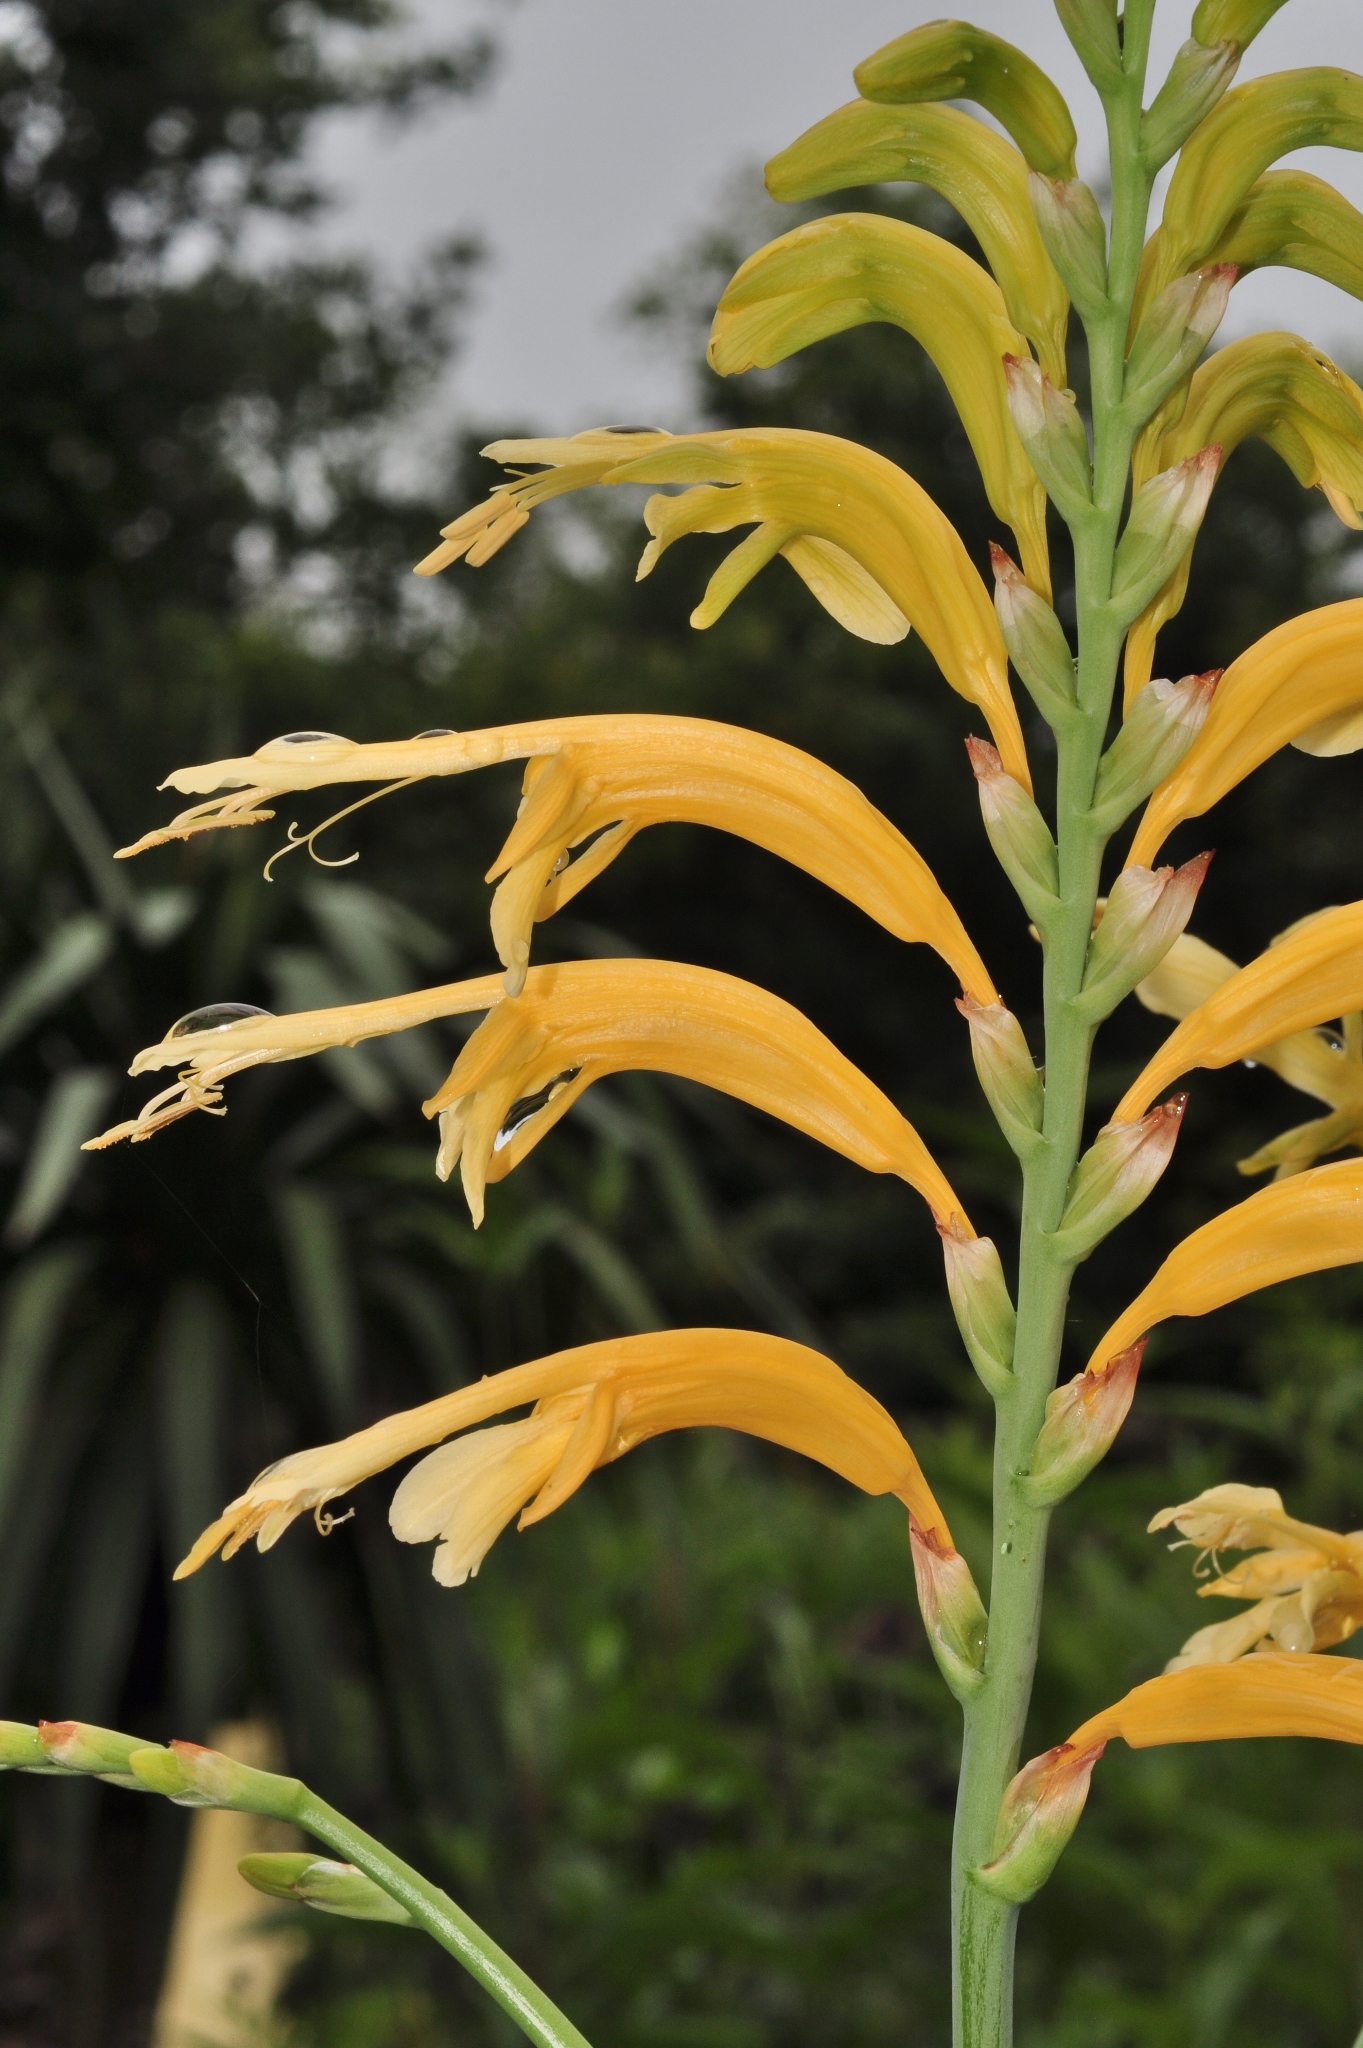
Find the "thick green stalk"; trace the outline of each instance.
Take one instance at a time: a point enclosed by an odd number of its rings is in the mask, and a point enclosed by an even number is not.
[[[998,1804],[1019,1763],[1038,1649],[1049,1511],[1029,1501],[1023,1480],[1059,1369],[1071,1271],[1052,1243],[1081,1143],[1093,1027],[1076,1013],[1100,880],[1103,841],[1087,819],[1116,681],[1122,634],[1108,608],[1133,436],[1120,411],[1128,324],[1145,228],[1150,182],[1139,155],[1139,124],[1152,0],[1131,0],[1126,12],[1126,79],[1107,101],[1113,189],[1108,306],[1088,327],[1094,437],[1093,509],[1073,527],[1079,660],[1077,711],[1057,728],[1056,834],[1061,903],[1044,936],[1045,1084],[1043,1143],[1026,1164],[1019,1249],[1018,1318],[1013,1384],[997,1401],[993,1491],[993,1549],[988,1650],[983,1683],[967,1704],[953,1853],[954,2040],[957,2048],[1008,2048],[1012,2040],[1013,1957],[1018,1909],[976,1886],[968,1873],[992,1858]]]

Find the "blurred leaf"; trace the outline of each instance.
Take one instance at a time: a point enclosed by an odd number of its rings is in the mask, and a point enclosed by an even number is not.
[[[81,912],[65,920],[50,934],[33,958],[12,978],[0,996],[0,1055],[7,1051],[51,1010],[63,1002],[106,962],[113,948],[116,934],[105,917],[93,912]]]
[[[355,1427],[360,1357],[359,1326],[350,1259],[343,1227],[331,1193],[308,1182],[292,1181],[278,1189],[275,1204],[300,1332],[315,1367],[330,1425],[340,1434]]]
[[[59,1213],[87,1161],[80,1148],[98,1129],[118,1081],[110,1069],[79,1067],[66,1070],[53,1080],[42,1105],[18,1189],[2,1235],[6,1246],[23,1249],[42,1233]]]

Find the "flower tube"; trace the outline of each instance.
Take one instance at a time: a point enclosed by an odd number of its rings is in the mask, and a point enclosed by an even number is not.
[[[1113,1121],[1134,1123],[1169,1082],[1196,1067],[1219,1068],[1248,1057],[1262,1058],[1263,1049],[1324,1022],[1363,1009],[1363,902],[1322,911],[1303,921],[1244,968],[1226,978],[1185,1016],[1119,1102]]]
[[[1089,1359],[1086,1372],[1095,1373],[1160,1322],[1175,1316],[1197,1317],[1280,1281],[1363,1260],[1363,1160],[1352,1159],[1312,1169],[1272,1184],[1211,1219],[1174,1248],[1149,1283],[1107,1331]]]
[[[950,1549],[951,1534],[911,1449],[884,1408],[828,1359],[798,1343],[764,1334],[728,1329],[692,1329],[616,1338],[566,1351],[501,1373],[373,1425],[337,1443],[290,1455],[268,1468],[199,1538],[174,1575],[184,1579],[220,1550],[228,1559],[254,1536],[259,1550],[269,1550],[299,1514],[311,1512],[326,1533],[326,1504],[414,1453],[441,1445],[406,1476],[396,1493],[389,1519],[399,1540],[439,1542],[432,1571],[441,1584],[458,1584],[475,1574],[491,1543],[516,1513],[525,1527],[551,1513],[596,1469],[658,1434],[685,1427],[724,1427],[755,1435],[818,1461],[870,1495],[894,1492],[937,1543]],[[530,1418],[446,1441],[473,1425],[533,1402]]]
[[[644,510],[653,540],[641,558],[639,576],[648,575],[663,551],[685,533],[757,528],[717,569],[691,623],[707,628],[766,563],[781,553],[840,624],[863,637],[890,643],[917,629],[953,689],[983,710],[1009,772],[1030,788],[1021,731],[1008,683],[1006,652],[988,593],[952,524],[912,479],[882,456],[838,437],[791,429],[752,429],[681,436],[596,430],[573,438],[493,442],[483,453],[509,464],[544,464],[544,470],[496,488],[492,496],[444,529],[444,544],[418,565],[418,574],[434,574],[461,556],[480,563],[525,523],[531,505],[589,482],[696,485],[677,497],[654,496]]]
[[[1073,178],[1075,170],[1076,131],[1066,101],[1047,74],[1020,49],[991,33],[959,20],[937,20],[901,35],[857,65],[853,77],[860,93],[871,102],[908,103],[966,98],[986,108],[1011,136],[1031,168],[1053,178]]]
[[[1048,602],[1051,594],[1045,521],[1047,498],[1010,419],[1002,358],[1027,354],[1025,339],[1007,316],[1001,291],[978,264],[935,234],[885,216],[843,213],[808,222],[755,253],[738,269],[720,299],[709,339],[708,361],[721,376],[774,365],[814,341],[870,321],[889,321],[921,343],[945,381],[976,458],[991,507],[1016,533],[1028,582]]]
[[[893,1172],[921,1193],[940,1224],[957,1215],[968,1234],[974,1235],[958,1198],[916,1132],[880,1091],[796,1009],[748,982],[706,969],[652,960],[592,960],[530,970],[523,996],[499,1003],[469,1040],[442,1088],[423,1107],[427,1115],[440,1117],[441,1143],[436,1169],[444,1179],[458,1163],[475,1224],[482,1219],[484,1184],[504,1179],[592,1082],[617,1071],[647,1070],[683,1076],[719,1089],[778,1117],[873,1172]]]
[[[633,714],[541,720],[465,733],[434,733],[403,742],[360,745],[331,736],[318,745],[301,744],[313,735],[272,741],[253,755],[175,771],[165,784],[186,793],[230,792],[193,808],[123,851],[131,853],[193,833],[268,819],[274,811],[261,807],[281,794],[344,782],[407,783],[518,759],[527,760],[521,812],[487,879],[502,879],[493,904],[493,941],[517,988],[523,979],[533,923],[550,917],[608,865],[640,829],[668,820],[707,824],[750,840],[834,887],[901,939],[932,944],[956,971],[968,993],[985,1005],[997,1000],[987,972],[953,908],[916,850],[852,784],[812,756],[759,733],[706,720]],[[568,854],[586,840],[593,842],[569,865]]]
[[[1363,625],[1363,599],[1352,598],[1308,612],[1263,636],[1224,671],[1203,727],[1176,770],[1154,791],[1135,836],[1125,864],[1150,866],[1177,824],[1203,813],[1278,750],[1289,743],[1321,756],[1350,752],[1363,744],[1363,667],[1357,657]]]
[[[1304,1736],[1355,1743],[1363,1743],[1363,1663],[1316,1654],[1292,1655],[1265,1653],[1227,1665],[1199,1665],[1151,1679],[1081,1725],[1069,1739],[1076,1749],[1120,1737],[1132,1748],[1266,1736]]]

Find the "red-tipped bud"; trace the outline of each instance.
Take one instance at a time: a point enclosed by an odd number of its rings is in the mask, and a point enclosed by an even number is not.
[[[1211,264],[1174,281],[1156,296],[1137,328],[1126,365],[1124,403],[1134,424],[1146,420],[1172,388],[1190,373],[1222,321],[1237,273],[1235,264]]]
[[[1092,1769],[1106,1748],[1103,1742],[1078,1749],[1066,1742],[1029,1761],[1013,1778],[999,1807],[992,1861],[971,1873],[974,1882],[994,1895],[1016,1904],[1026,1903],[1048,1879],[1074,1831],[1087,1798]]]
[[[995,1245],[990,1239],[969,1236],[954,1213],[946,1224],[937,1224],[942,1241],[949,1296],[967,1353],[985,1387],[995,1396],[1011,1386],[1016,1317]]]
[[[129,1769],[140,1784],[183,1805],[224,1807],[286,1819],[293,1818],[307,1791],[298,1780],[268,1773],[240,1763],[217,1750],[181,1741],[172,1741],[168,1749],[137,1748],[129,1760]]]
[[[1136,617],[1172,573],[1191,546],[1205,512],[1222,461],[1222,448],[1215,444],[1150,479],[1137,493],[1116,553],[1111,603],[1127,624]]]
[[[1059,885],[1056,848],[1051,833],[1035,804],[1022,785],[1004,771],[996,748],[972,736],[965,741],[970,761],[978,786],[982,815],[991,846],[1029,914],[1040,925],[1056,909]]]
[[[920,1608],[934,1656],[951,1690],[960,1699],[976,1689],[982,1680],[988,1629],[987,1616],[968,1566],[960,1554],[931,1530],[924,1530],[910,1513],[911,1550]]]
[[[1009,657],[1043,715],[1053,724],[1075,707],[1075,666],[1064,631],[1053,609],[1029,584],[1005,550],[990,542],[990,556],[995,582],[995,607]]]
[[[1143,1337],[1095,1371],[1082,1373],[1049,1396],[1042,1426],[1035,1443],[1026,1485],[1029,1498],[1038,1506],[1051,1506],[1067,1496],[1105,1455],[1129,1412],[1147,1339]]]
[[[1021,1156],[1033,1151],[1041,1131],[1044,1108],[1044,1086],[1017,1018],[1000,1002],[983,1006],[967,993],[955,1003],[970,1028],[972,1057],[983,1092],[1011,1148]]]
[[[1137,866],[1124,869],[1115,884],[1090,943],[1078,1005],[1089,1020],[1099,1021],[1160,963],[1187,925],[1213,854],[1208,850],[1179,867],[1153,870]]]
[[[0,1770],[16,1769],[35,1774],[48,1774],[58,1772],[62,1767],[51,1761],[41,1740],[38,1728],[25,1724],[9,1721],[0,1721]]]
[[[38,1741],[49,1764],[66,1771],[92,1774],[129,1786],[137,1784],[128,1771],[128,1758],[134,1752],[148,1747],[144,1740],[89,1724],[73,1721],[50,1722],[40,1721],[37,1728]]]
[[[1009,409],[1016,429],[1034,469],[1063,516],[1072,518],[1089,507],[1092,500],[1092,474],[1087,434],[1072,394],[1056,390],[1033,359],[1004,355],[1003,360]]]
[[[1032,170],[1028,177],[1028,190],[1042,241],[1074,304],[1082,314],[1091,317],[1106,310],[1108,278],[1106,230],[1098,204],[1090,188],[1078,179],[1050,179]]]
[[[1104,1127],[1073,1172],[1062,1218],[1052,1240],[1058,1252],[1078,1262],[1142,1203],[1164,1172],[1177,1141],[1188,1098],[1180,1093],[1135,1122],[1113,1122]]]
[[[1175,684],[1161,678],[1150,682],[1139,692],[1118,734],[1100,763],[1091,814],[1104,831],[1113,831],[1145,797],[1178,766],[1203,726],[1223,670],[1218,669],[1184,677]]]

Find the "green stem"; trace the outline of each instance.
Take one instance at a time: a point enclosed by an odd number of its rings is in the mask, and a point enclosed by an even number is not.
[[[1094,435],[1094,496],[1092,510],[1074,526],[1079,708],[1057,730],[1056,834],[1061,904],[1046,933],[1044,995],[1046,1085],[1043,1143],[1026,1162],[1019,1250],[1018,1321],[1013,1383],[997,1401],[993,1489],[993,1544],[989,1642],[983,1683],[967,1704],[953,1848],[954,2041],[957,2048],[1009,2048],[1013,2034],[1012,1987],[1017,1908],[975,1886],[969,1872],[992,1858],[998,1804],[1019,1763],[1038,1649],[1049,1511],[1029,1502],[1024,1482],[1048,1397],[1058,1376],[1072,1267],[1055,1252],[1050,1234],[1059,1222],[1082,1137],[1093,1028],[1076,1013],[1098,891],[1104,842],[1087,818],[1116,681],[1121,642],[1108,605],[1130,462],[1132,433],[1120,414],[1126,341],[1149,204],[1149,180],[1139,154],[1139,127],[1152,0],[1127,0],[1124,83],[1106,100],[1113,184],[1108,306],[1088,327]]]
[[[500,1947],[442,1891],[310,1791],[304,1790],[302,1798],[294,1802],[287,1816],[360,1869],[393,1898],[492,1995],[530,2041],[547,2048],[590,2048],[584,2036]]]

